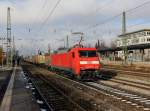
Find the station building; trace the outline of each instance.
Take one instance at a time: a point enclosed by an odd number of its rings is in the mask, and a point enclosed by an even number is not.
[[[114,60],[124,60],[126,56],[128,60],[135,61],[150,61],[150,29],[143,29],[136,31],[132,32],[119,35],[116,41],[116,47],[114,48],[100,49],[99,47],[99,51],[102,56],[107,57],[111,57],[113,61]]]
[[[124,49],[116,52],[118,52],[118,57],[122,58],[126,57],[123,55],[125,55],[125,51],[124,51],[126,47],[128,50],[128,57],[129,59],[132,58],[134,62],[135,61],[145,61],[150,60],[150,46],[149,48],[150,42],[150,29],[143,29],[141,30],[140,30],[133,32],[123,34],[118,36],[116,43],[117,47],[121,47]]]

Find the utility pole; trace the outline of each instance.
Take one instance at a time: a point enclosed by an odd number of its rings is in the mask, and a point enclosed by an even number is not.
[[[50,54],[51,53],[50,42],[48,45],[48,54]]]
[[[3,37],[2,39],[2,69],[3,67],[3,55],[4,57],[3,51],[3,47],[4,49],[3,44]]]
[[[66,48],[65,38],[63,39],[64,43],[64,48]]]
[[[125,38],[122,38],[122,40],[124,43],[123,49],[124,55],[124,62],[126,65],[127,61],[128,52],[127,45],[127,38],[123,37]],[[125,35],[126,31],[126,14],[127,13],[123,12],[122,17],[122,35]]]
[[[13,35],[13,39],[12,43],[13,41],[12,50],[12,59],[15,54],[15,42],[14,37]]]
[[[97,44],[98,50],[100,47],[100,43],[99,38]]]
[[[69,38],[67,34],[66,46],[68,50],[69,48]]]
[[[125,34],[126,32],[126,14],[127,13],[123,12],[122,17],[122,34]]]
[[[8,7],[7,12],[7,51],[6,56],[7,58],[6,63],[7,61],[7,66],[9,65],[10,59],[12,64],[12,54],[9,53],[12,53],[11,46],[11,20],[10,11],[10,7]]]

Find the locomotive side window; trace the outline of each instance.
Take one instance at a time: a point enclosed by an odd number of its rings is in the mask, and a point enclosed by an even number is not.
[[[88,57],[96,57],[97,56],[96,51],[88,51]]]
[[[87,51],[79,51],[79,56],[82,57],[87,57]]]
[[[79,57],[97,57],[96,51],[79,51]]]
[[[72,57],[75,58],[75,54],[76,53],[72,52]]]

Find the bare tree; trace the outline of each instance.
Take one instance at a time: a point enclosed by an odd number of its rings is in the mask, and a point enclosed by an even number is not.
[[[106,45],[105,41],[103,40],[98,40],[95,46],[97,49],[104,49],[108,48]]]
[[[100,49],[104,49],[108,48],[104,40],[103,39],[100,43]]]
[[[112,40],[110,44],[110,48],[116,48],[117,46],[116,41]]]

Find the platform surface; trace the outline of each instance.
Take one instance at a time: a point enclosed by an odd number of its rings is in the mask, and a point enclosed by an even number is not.
[[[13,73],[9,84],[6,92],[1,106],[1,110],[0,111],[40,111],[40,109],[37,103],[33,100],[32,93],[30,89],[26,89],[27,80],[25,79],[24,78],[22,70],[20,67],[17,67]]]
[[[0,73],[4,71],[11,70],[13,68],[11,67],[0,67]]]
[[[2,70],[4,71],[0,70],[0,85],[2,85],[2,84],[9,74],[10,72],[10,70]]]

